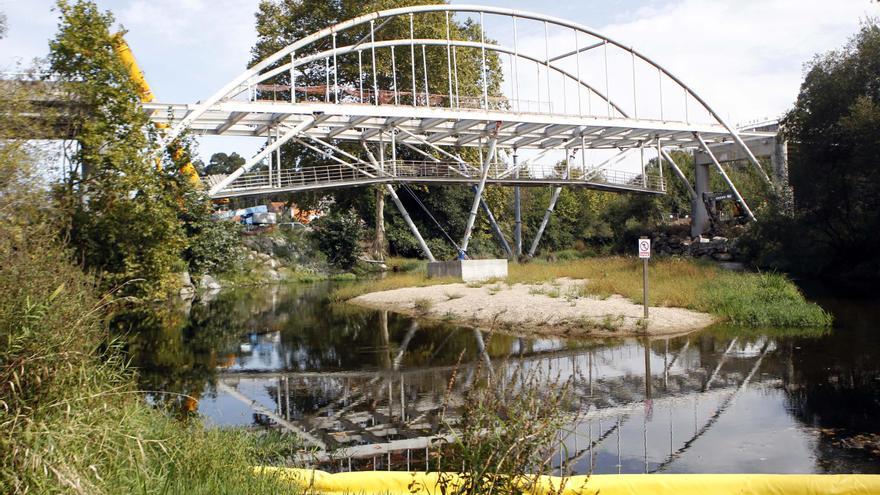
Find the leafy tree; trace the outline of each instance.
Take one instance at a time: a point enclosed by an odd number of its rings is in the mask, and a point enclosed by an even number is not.
[[[220,174],[229,174],[246,163],[245,158],[234,152],[228,155],[222,152],[212,154],[208,164],[205,168],[205,175]]]
[[[224,272],[237,265],[241,258],[239,249],[240,245],[239,227],[231,221],[217,221],[212,218],[212,208],[210,202],[205,200],[201,191],[191,190],[184,195],[184,205],[179,214],[188,242],[182,254],[190,272],[197,274]]]
[[[880,278],[880,196],[880,169],[877,165],[876,149],[880,146],[880,29],[875,18],[867,21],[845,47],[815,58],[810,64],[794,108],[787,114],[783,122],[793,148],[790,154],[790,175],[795,205],[794,218],[773,216],[755,226],[755,241],[752,253],[758,263],[838,277]]]
[[[330,263],[342,269],[349,269],[356,263],[360,248],[359,243],[363,234],[363,229],[361,221],[354,211],[343,212],[337,211],[314,222],[314,234],[317,240],[319,248],[327,257]]]
[[[49,66],[71,99],[80,103],[68,118],[79,145],[71,160],[79,167],[79,175],[71,174],[66,185],[58,189],[60,202],[69,217],[68,233],[71,243],[87,268],[98,271],[106,285],[113,286],[139,279],[140,283],[126,285],[125,293],[142,295],[158,293],[171,287],[174,280],[172,273],[181,268],[179,253],[186,243],[178,221],[174,185],[155,166],[151,155],[150,125],[145,113],[139,107],[138,92],[121,60],[115,55],[110,30],[114,20],[112,13],[100,11],[94,2],[81,0],[74,3],[59,0],[60,23],[57,35],[50,43]]]
[[[435,0],[372,0],[364,2],[345,0],[334,2],[318,0],[263,0],[256,15],[258,39],[252,51],[254,64],[287,45],[325,27],[369,12],[411,5],[442,3]],[[473,193],[467,188],[455,187],[421,187],[411,188],[457,243],[462,235]],[[401,189],[398,194],[437,257],[454,257],[455,249],[413,196]],[[354,207],[362,219],[373,224],[377,220],[376,205],[383,192],[374,188],[362,188],[328,193],[337,208],[344,210]],[[477,96],[481,94],[479,50],[459,47],[457,55],[459,94]],[[422,255],[417,244],[399,215],[383,213],[389,247],[392,252],[415,256]],[[444,94],[448,91],[446,47],[427,47],[426,52],[430,94]],[[281,163],[306,167],[326,164],[326,157],[291,141],[281,147]],[[362,82],[365,88],[372,88],[372,71],[367,64],[361,81],[355,54],[351,60],[341,59],[337,76],[340,86],[358,87]],[[416,16],[414,28],[416,38],[446,38],[446,19],[443,13]],[[409,38],[409,17],[402,17],[393,20],[375,33],[376,41]],[[412,64],[408,50],[396,50],[395,59],[398,68],[396,81],[401,92],[412,92],[412,71],[401,69]],[[453,20],[450,25],[451,39],[480,41],[479,26],[471,21],[460,22]],[[313,65],[297,76],[297,87],[324,85],[326,76],[326,67],[322,63]],[[488,87],[490,95],[500,95],[501,65],[496,53],[488,52],[487,59],[489,76]],[[377,59],[377,86],[381,89],[393,89],[392,62],[386,53]],[[470,253],[485,251],[492,245],[491,236],[484,225],[477,224]],[[369,32],[369,24],[338,35],[336,42],[338,46],[353,45]],[[317,205],[323,193],[302,193],[297,196],[297,204],[308,207]],[[420,53],[417,53],[415,79],[417,92],[424,92],[424,72]],[[423,160],[424,156],[400,145],[397,150],[398,160]],[[348,142],[333,142],[354,155],[363,154],[361,146]],[[476,149],[456,150],[464,159],[474,163],[478,162]],[[290,85],[289,71],[283,71],[269,83]],[[312,46],[296,54],[301,57],[326,48]],[[323,100],[325,95],[309,94],[308,99]],[[301,90],[296,97],[301,100],[306,97]]]

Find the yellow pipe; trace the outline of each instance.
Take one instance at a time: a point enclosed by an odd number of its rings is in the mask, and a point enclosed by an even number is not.
[[[145,103],[154,101],[154,96],[152,90],[146,80],[143,72],[139,66],[130,47],[124,39],[123,34],[120,32],[113,35],[112,40],[114,50],[128,71],[131,79],[134,83],[137,89],[140,100]],[[184,164],[179,167],[179,171],[189,182],[194,187],[201,188],[202,184],[199,175],[191,161],[187,160]],[[183,149],[176,145],[172,152],[172,156],[176,162],[183,161],[184,155]],[[168,128],[168,124],[161,123],[155,125],[160,130]],[[161,170],[161,160],[157,159],[156,167]]]
[[[536,495],[713,495],[755,495],[762,494],[809,495],[866,495],[880,493],[880,475],[726,474],[634,474],[630,475],[606,475],[574,476],[567,478],[540,476],[536,479],[524,479],[519,484],[525,493]],[[466,479],[456,473],[397,472],[348,472],[331,474],[315,470],[290,468],[258,467],[256,472],[285,480],[306,493],[378,495],[437,495],[455,493],[464,485]]]

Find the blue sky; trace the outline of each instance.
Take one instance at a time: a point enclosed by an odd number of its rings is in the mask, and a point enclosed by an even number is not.
[[[639,49],[682,79],[731,122],[741,122],[779,115],[793,103],[802,77],[803,65],[817,53],[838,48],[857,30],[862,19],[880,14],[879,4],[864,0],[741,0],[737,1],[687,0],[630,0],[618,1],[574,0],[550,2],[476,0],[469,2],[535,11],[580,22]],[[97,0],[100,7],[113,11],[119,23],[130,31],[127,38],[159,101],[172,102],[193,102],[204,99],[244,69],[255,37],[253,15],[259,0]],[[18,63],[28,64],[32,58],[44,55],[57,23],[57,12],[52,12],[53,0],[0,0],[0,10],[7,15],[8,37],[0,41],[0,71],[13,71]],[[216,151],[238,151],[246,156],[261,144],[256,141],[238,144],[220,139],[201,139],[201,153],[205,159]]]

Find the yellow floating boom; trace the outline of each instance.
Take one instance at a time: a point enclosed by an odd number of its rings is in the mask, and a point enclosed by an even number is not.
[[[880,475],[744,474],[631,474],[627,475],[607,475],[575,476],[567,478],[539,476],[537,480],[523,480],[524,493],[539,495],[757,495],[857,495],[880,494]],[[317,470],[286,468],[263,467],[256,468],[258,472],[270,476],[277,476],[307,493],[367,495],[437,495],[455,493],[466,481],[457,473],[395,472],[349,472],[332,474]]]
[[[121,32],[115,34],[112,39],[115,52],[128,70],[131,79],[136,85],[141,102],[147,103],[154,101],[154,96],[150,87],[146,80],[143,72],[139,66],[130,47],[124,39]],[[201,188],[202,184],[199,175],[192,163],[187,160],[186,163],[179,167],[179,171],[194,187]],[[175,161],[180,161],[184,153],[182,147],[176,146],[172,151],[172,156]],[[155,124],[160,130],[168,128],[168,124]],[[161,168],[161,161],[157,159],[157,168]]]

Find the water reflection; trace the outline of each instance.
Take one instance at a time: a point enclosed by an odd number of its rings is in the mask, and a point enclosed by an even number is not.
[[[157,314],[145,311],[116,318],[115,328],[129,331],[128,344],[144,390],[160,391],[149,395],[152,401],[185,410],[197,409],[211,424],[265,426],[294,430],[322,449],[340,451],[380,468],[385,464],[421,466],[426,460],[427,438],[444,432],[437,413],[445,402],[454,407],[479,368],[492,370],[498,379],[505,380],[514,369],[539,370],[543,377],[572,377],[582,412],[563,434],[563,446],[554,462],[560,470],[582,473],[639,472],[880,472],[880,458],[870,442],[853,443],[852,438],[871,438],[879,433],[876,418],[880,408],[880,348],[873,325],[879,310],[867,314],[862,306],[838,318],[841,327],[827,334],[807,335],[775,329],[748,332],[720,329],[672,339],[584,342],[556,339],[526,339],[505,335],[490,335],[439,323],[426,323],[378,311],[367,311],[327,301],[328,285],[282,286],[219,293],[215,299]],[[446,393],[454,369],[459,377]]]

